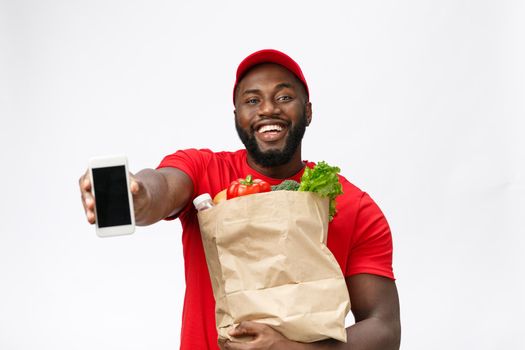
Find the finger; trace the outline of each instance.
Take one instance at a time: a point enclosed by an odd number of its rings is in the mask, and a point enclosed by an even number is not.
[[[230,335],[233,336],[252,335],[256,335],[261,332],[261,328],[263,325],[259,323],[251,321],[242,321],[237,327],[229,332]]]
[[[83,195],[85,205],[85,209],[88,210],[94,210],[95,204],[95,202],[93,197],[90,192],[85,192]]]
[[[85,174],[82,175],[79,181],[79,183],[81,190],[86,191],[91,191],[91,183],[88,171],[87,170]]]
[[[246,343],[231,341],[230,342],[229,340],[225,342],[223,348],[226,350],[246,350],[250,349],[251,344]]]
[[[228,331],[229,336],[237,337],[240,336],[244,334],[243,329],[238,326]]]
[[[82,192],[81,196],[81,200],[85,213],[88,223],[93,224],[96,222],[94,210],[95,210],[95,202],[93,196],[88,192]]]
[[[94,204],[94,200],[92,196],[88,193],[83,193],[81,197],[83,197],[81,199],[85,212],[85,213],[87,220],[90,224],[94,224],[96,220],[95,221],[95,216],[94,209],[95,211]]]
[[[93,211],[87,211],[86,214],[87,221],[91,224],[94,224],[96,220],[95,219],[95,215]]]
[[[86,176],[84,179],[83,184],[83,189],[86,191],[91,191],[91,181],[89,177],[90,176]]]
[[[89,173],[89,168],[79,179],[79,185],[81,193],[81,200],[85,213],[88,223],[94,224],[96,220],[94,211],[95,209],[95,201],[93,196],[91,192],[92,188]]]
[[[139,181],[134,178],[131,178],[130,181],[130,190],[133,195],[135,195],[139,193],[141,185]]]
[[[87,221],[91,224],[94,224],[96,220],[95,221],[94,205],[94,201],[91,199],[86,200],[82,195],[81,201],[83,205],[84,208]]]
[[[86,172],[85,174],[80,177],[79,180],[79,185],[81,193],[82,202],[84,206],[85,209],[90,209],[94,206],[94,202],[93,198],[91,194],[91,183],[89,177]]]
[[[93,211],[95,208],[95,201],[93,195],[90,191],[81,191],[81,197],[82,203],[86,212],[89,211]]]

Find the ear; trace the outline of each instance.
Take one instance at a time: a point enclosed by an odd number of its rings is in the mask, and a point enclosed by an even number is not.
[[[305,109],[305,113],[307,121],[307,126],[309,126],[311,122],[312,118],[312,106],[311,102],[306,102]]]

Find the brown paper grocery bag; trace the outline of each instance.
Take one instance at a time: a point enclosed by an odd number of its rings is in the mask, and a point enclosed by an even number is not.
[[[246,319],[268,324],[292,341],[310,342],[331,338],[346,342],[345,317],[351,306],[344,277],[335,258],[326,246],[328,223],[328,200],[309,192],[277,191],[245,196],[226,201],[213,208],[198,213],[199,222],[216,304],[216,324],[220,338],[232,339],[227,332]]]

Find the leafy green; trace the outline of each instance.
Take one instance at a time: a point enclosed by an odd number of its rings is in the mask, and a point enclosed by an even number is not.
[[[297,191],[300,185],[297,181],[291,180],[286,180],[277,185],[271,186],[271,190],[274,191],[286,190],[291,191]]]
[[[329,219],[331,221],[336,213],[336,203],[335,198],[339,195],[343,193],[342,186],[339,181],[338,174],[341,168],[329,166],[326,162],[321,161],[312,168],[306,168],[302,177],[298,191],[305,191],[314,192],[323,197],[327,197],[330,199],[329,210]]]

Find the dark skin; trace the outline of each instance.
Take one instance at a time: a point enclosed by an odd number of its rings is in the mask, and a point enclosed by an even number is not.
[[[340,342],[335,340],[327,340],[311,343],[302,343],[290,341],[269,326],[254,322],[243,322],[230,334],[234,336],[247,335],[254,337],[252,341],[245,343],[238,343],[231,341],[225,341],[221,343],[221,348],[225,350],[253,350],[257,349],[286,350],[302,350],[327,349],[342,350],[346,349],[359,350],[380,350],[399,349],[400,335],[399,308],[397,290],[394,282],[386,278],[367,274],[359,274],[346,279],[354,316],[356,321],[354,325],[346,329],[347,337],[347,343]]]
[[[252,69],[241,81],[238,85],[236,93],[234,114],[237,121],[246,132],[254,134],[257,139],[259,147],[262,151],[273,150],[280,150],[284,148],[288,131],[298,123],[299,118],[306,116],[307,126],[311,123],[312,115],[312,107],[306,96],[305,89],[297,78],[288,71],[280,66],[272,64],[263,64]],[[273,178],[286,178],[292,176],[301,170],[304,166],[301,156],[301,146],[299,145],[291,160],[285,165],[270,168],[261,166],[248,153],[248,164],[257,171]],[[278,123],[286,126],[282,136],[270,141],[266,141],[255,131],[260,125]]]
[[[245,342],[221,341],[219,345],[223,350],[261,350],[340,349],[363,350],[390,350],[399,349],[400,333],[399,301],[395,282],[387,278],[369,274],[360,274],[346,278],[348,290],[352,304],[351,310],[357,323],[347,328],[347,343],[330,340],[308,343],[292,342],[269,326],[256,322],[244,321],[231,332],[231,336],[251,336],[252,340]],[[306,117],[308,126],[312,119],[312,108],[301,83],[292,73],[280,66],[273,64],[262,64],[249,71],[239,84],[236,93],[234,114],[237,121],[243,130],[255,136],[259,147],[262,151],[283,149],[290,129],[297,123],[300,118]],[[137,225],[149,225],[178,212],[190,201],[193,190],[193,184],[187,175],[178,169],[164,168],[159,170],[145,169],[131,176],[131,189],[133,196]],[[289,162],[283,165],[272,167],[261,166],[248,154],[248,163],[252,168],[272,178],[288,178],[304,168],[299,145]],[[94,204],[88,171],[79,180],[82,201],[88,222],[95,223]],[[279,124],[283,129],[271,135],[257,132],[261,126]]]

